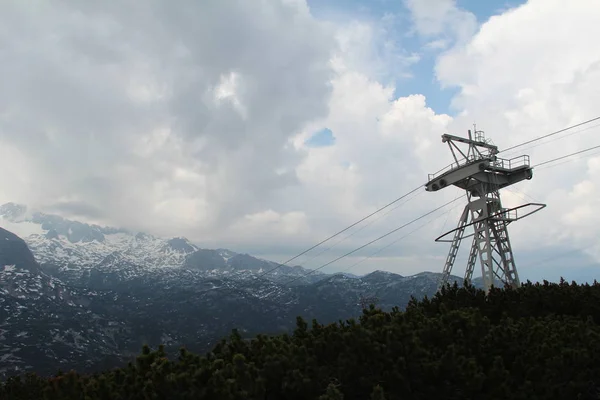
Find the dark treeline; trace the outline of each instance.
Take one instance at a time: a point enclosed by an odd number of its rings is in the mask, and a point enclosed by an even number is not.
[[[117,399],[288,399],[292,400],[375,399],[402,400],[415,399],[599,399],[600,389],[600,284],[580,285],[561,283],[525,284],[519,289],[492,289],[488,295],[472,287],[448,287],[430,299],[412,300],[404,311],[395,309],[388,313],[370,306],[357,320],[340,321],[336,324],[322,325],[315,321],[310,324],[299,317],[293,335],[259,336],[247,341],[235,331],[204,357],[182,350],[178,360],[168,360],[162,348],[153,351],[146,346],[136,361],[122,368],[91,375],[80,375],[73,371],[48,378],[31,375],[10,378],[0,386],[0,399],[76,399],[80,400]]]

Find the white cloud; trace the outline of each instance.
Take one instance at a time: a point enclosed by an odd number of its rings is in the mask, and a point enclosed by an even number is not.
[[[334,60],[334,64],[338,69],[342,68],[367,75],[371,78],[381,82],[393,81],[397,79],[412,77],[411,67],[421,59],[419,54],[409,52],[402,48],[389,26],[394,23],[390,16],[385,16],[380,20],[376,21],[364,20],[353,20],[335,25],[336,37],[338,44],[339,52]]]
[[[297,211],[283,214],[270,209],[255,214],[247,215],[232,226],[231,232],[234,238],[240,238],[239,246],[248,246],[248,238],[259,232],[261,233],[259,239],[261,243],[271,243],[280,241],[282,237],[288,240],[304,236],[310,232],[310,230],[305,213]]]
[[[298,170],[298,177],[302,183],[303,199],[312,199],[304,204],[310,219],[314,237],[323,238],[350,223],[355,221],[426,181],[428,171],[438,165],[427,158],[433,145],[432,140],[437,140],[453,118],[446,115],[438,115],[426,105],[424,95],[415,95],[394,99],[394,86],[383,86],[365,73],[358,72],[344,64],[344,53],[340,53],[335,66],[338,75],[331,81],[333,90],[329,108],[329,116],[318,126],[327,126],[333,133],[336,139],[336,145],[324,148],[308,148],[306,158]],[[440,197],[421,202],[412,201],[349,238],[309,266],[316,267],[408,221],[438,202]],[[421,231],[420,235],[405,239],[414,246],[401,247],[406,259],[422,254],[422,250],[431,246],[433,238],[425,231]],[[352,271],[359,272],[381,266],[382,262],[390,267],[399,262],[406,268],[408,264],[399,259],[393,260],[385,258],[363,263]],[[356,262],[366,255],[399,236],[395,235],[380,243],[357,254],[358,258],[350,258],[332,268],[343,268]],[[296,145],[300,147],[311,130],[297,138]],[[440,198],[455,196],[455,193],[445,193]],[[355,228],[339,237],[354,233]],[[427,194],[421,193],[420,199],[427,198]],[[324,247],[338,242],[338,238]]]
[[[436,50],[452,45],[437,61],[436,76],[443,85],[460,89],[453,103],[459,113],[457,118],[434,113],[421,93],[396,99],[390,77],[407,77],[418,58],[401,50],[385,26],[363,21],[323,25],[314,19],[303,1],[264,2],[260,13],[247,1],[214,1],[200,9],[194,2],[166,8],[156,1],[140,6],[135,2],[82,3],[76,11],[65,2],[51,8],[36,9],[16,1],[0,5],[0,39],[1,73],[9,78],[0,98],[1,199],[51,206],[126,227],[146,229],[166,235],[185,235],[208,247],[230,246],[281,261],[315,243],[424,182],[428,174],[450,163],[450,154],[439,138],[445,132],[464,135],[474,121],[502,148],[594,116],[600,101],[600,56],[593,51],[600,9],[591,2],[573,1],[568,8],[556,0],[531,0],[527,5],[507,11],[478,26],[475,17],[449,0],[408,1],[416,31]],[[518,205],[530,196],[549,204],[548,208],[510,227],[517,259],[546,245],[585,245],[598,236],[597,200],[600,196],[600,160],[596,158],[534,171],[534,178],[502,193],[507,205]],[[432,240],[456,224],[461,202],[460,206],[413,234],[352,271],[360,273],[380,267],[405,273],[440,269],[448,247]],[[319,265],[456,197],[457,191],[450,189],[435,193],[422,193],[335,247],[308,266]],[[533,164],[593,144],[598,131],[591,129],[544,146],[514,150],[531,154]],[[330,268],[345,268],[431,219],[426,219]],[[323,126],[334,132],[335,146],[307,149],[303,141]]]
[[[589,49],[594,47],[593,39],[600,31],[596,22],[600,16],[599,4],[585,1],[574,1],[566,9],[563,2],[531,0],[524,5],[493,17],[481,26],[478,32],[468,41],[441,55],[437,62],[436,73],[442,85],[461,89],[452,104],[460,113],[451,127],[457,129],[475,121],[482,127],[501,149],[599,115],[595,106],[600,99],[597,88],[600,83],[600,56]],[[598,221],[593,212],[598,206],[600,176],[592,158],[587,165],[586,160],[576,161],[552,168],[546,166],[535,169],[533,180],[518,184],[514,189],[530,196],[524,199],[510,199],[510,192],[504,191],[504,199],[520,203],[532,201],[531,197],[548,204],[546,209],[510,227],[517,259],[519,252],[537,251],[541,258],[549,246],[586,249],[592,255],[594,250],[587,247],[599,235]],[[528,153],[535,164],[597,144],[598,127],[586,126],[564,134],[567,138],[558,137],[519,148],[500,155],[506,158]],[[596,260],[600,260],[600,251],[596,251]]]
[[[592,51],[600,8],[585,1],[574,2],[565,13],[563,3],[556,1],[531,1],[524,6],[506,11],[462,35],[449,29],[461,18],[473,21],[450,1],[442,11],[416,4],[415,22],[436,21],[430,28],[423,25],[420,33],[428,37],[454,36],[455,46],[439,57],[436,69],[437,77],[443,85],[461,89],[453,103],[459,113],[455,119],[435,113],[426,108],[423,97],[416,95],[396,100],[392,98],[393,88],[381,86],[367,74],[343,70],[335,80],[327,125],[336,134],[337,144],[333,149],[311,149],[305,164],[315,163],[313,180],[318,180],[323,172],[350,160],[354,169],[341,174],[352,181],[344,186],[348,191],[340,191],[337,210],[355,210],[356,217],[406,191],[425,179],[427,174],[450,163],[450,154],[439,138],[446,130],[463,136],[475,121],[501,149],[598,115],[594,105],[599,103],[600,56]],[[534,171],[534,178],[502,192],[505,206],[514,206],[533,201],[548,203],[548,208],[510,226],[517,263],[520,255],[542,258],[549,248],[582,249],[600,261],[600,246],[590,246],[600,234],[599,222],[593,213],[598,207],[600,177],[597,159],[570,162],[555,168],[542,167]],[[396,258],[371,260],[362,264],[358,272],[384,265],[401,272],[414,271],[406,261],[412,254],[419,254],[420,269],[440,269],[447,246],[431,241],[444,229],[451,229],[456,223],[459,207],[450,215],[446,224],[438,221],[396,247]],[[567,139],[549,140],[547,145],[533,144],[500,155],[508,157],[529,153],[534,164],[596,144],[598,128],[589,126],[570,133]],[[453,197],[455,193],[445,192],[423,195],[362,236],[352,244],[360,244]],[[528,268],[523,277],[531,277],[537,271]],[[323,198],[336,198],[334,189]]]
[[[584,1],[574,1],[566,9],[563,2],[531,0],[527,4],[490,19],[466,45],[457,47],[440,58],[437,67],[437,74],[443,84],[460,87],[461,93],[454,99],[456,107],[464,111],[464,118],[457,118],[457,123],[465,123],[476,118],[487,130],[501,149],[598,115],[595,106],[600,98],[597,88],[600,83],[600,55],[592,51],[594,32],[600,33],[600,29],[596,23],[600,14],[600,5]],[[534,170],[534,180],[518,185],[535,193],[550,206],[534,218],[536,229],[529,229],[528,242],[532,245],[542,245],[558,236],[581,237],[582,218],[592,205],[591,200],[598,197],[597,186],[600,176],[595,170],[586,171],[585,162],[573,162],[557,168]],[[545,145],[534,144],[510,151],[506,155],[530,154],[533,164],[566,154],[593,145],[598,129],[586,129],[581,132]],[[586,196],[564,195],[583,183],[591,191]],[[595,230],[584,233],[588,239],[600,232]]]
[[[431,41],[426,46],[427,48],[442,49],[449,45],[451,41],[461,43],[471,38],[477,28],[477,20],[474,14],[458,7],[455,0],[404,0],[405,4],[411,13],[415,31],[421,36]]]
[[[175,8],[160,1],[83,3],[59,2],[48,8],[43,3],[3,2],[0,8],[0,70],[4,83],[0,98],[0,147],[13,149],[11,163],[19,163],[20,175],[9,169],[2,170],[2,199],[20,201],[48,208],[58,201],[66,212],[69,201],[86,204],[108,223],[175,234],[187,233],[197,238],[219,236],[225,228],[243,216],[263,211],[276,191],[298,184],[293,175],[274,172],[293,169],[302,158],[286,144],[309,121],[326,115],[331,69],[328,62],[334,43],[331,33],[310,15],[304,1],[264,2],[259,6],[240,0],[203,2],[179,2]],[[25,190],[24,177],[30,180]]]

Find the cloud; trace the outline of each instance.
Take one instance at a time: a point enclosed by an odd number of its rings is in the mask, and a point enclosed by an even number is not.
[[[420,61],[421,57],[418,53],[409,51],[403,47],[397,31],[397,26],[400,22],[393,15],[384,15],[380,20],[352,19],[348,21],[340,22],[334,26],[338,50],[334,59],[335,64],[339,71],[342,67],[350,71],[361,73],[380,82],[389,82],[398,79],[412,78],[411,68]]]
[[[596,116],[598,111],[594,106],[600,99],[597,88],[600,83],[600,56],[591,51],[593,32],[600,32],[595,22],[600,14],[600,6],[586,2],[575,2],[566,10],[559,1],[544,1],[532,0],[524,5],[491,18],[469,42],[443,55],[437,64],[437,76],[444,85],[460,87],[460,92],[453,104],[462,111],[462,117],[456,121],[464,124],[474,119],[483,124],[499,146],[503,148]],[[534,170],[534,180],[518,185],[549,204],[548,210],[536,217],[537,228],[529,243],[539,245],[562,236],[577,237],[586,208],[594,206],[593,199],[598,197],[596,189],[600,175],[583,161],[568,164],[560,168]],[[500,155],[508,157],[529,153],[533,165],[596,144],[593,139],[596,130],[589,127],[577,129],[580,133],[544,144],[536,143]],[[584,196],[577,196],[583,186],[590,192]]]
[[[404,0],[404,3],[411,13],[414,29],[418,35],[430,41],[425,48],[434,49],[443,49],[452,42],[462,43],[470,39],[475,32],[478,26],[476,16],[472,13],[458,7],[455,0]]]
[[[50,213],[71,215],[77,217],[82,217],[89,220],[100,220],[105,217],[105,211],[94,207],[89,204],[84,202],[72,201],[63,201],[54,204],[45,210]]]
[[[453,100],[456,117],[435,113],[422,93],[396,98],[396,87],[419,67],[419,56],[405,51],[391,34],[389,18],[378,22],[356,19],[342,23],[315,20],[303,1],[262,2],[260,10],[244,1],[215,1],[201,7],[190,1],[171,8],[155,1],[139,6],[136,2],[58,3],[38,9],[15,1],[0,5],[0,72],[9,78],[0,97],[0,155],[3,201],[15,200],[103,219],[106,223],[168,235],[185,235],[207,247],[232,247],[281,262],[411,190],[426,183],[428,174],[448,165],[452,157],[439,137],[446,132],[464,136],[474,121],[502,148],[595,116],[594,104],[599,104],[600,58],[593,50],[599,7],[579,0],[566,9],[558,0],[532,0],[477,25],[475,16],[452,1],[407,1],[416,33],[438,54],[434,75],[442,86],[459,89]],[[502,192],[506,207],[534,200],[548,203],[548,208],[509,227],[518,263],[552,248],[586,247],[589,256],[600,257],[600,248],[593,248],[599,225],[594,213],[600,197],[600,157],[591,157],[559,167],[535,169],[533,179]],[[382,252],[350,271],[358,273],[380,268],[406,274],[441,269],[448,247],[432,240],[455,225],[464,204],[461,199],[447,215],[442,210],[326,269],[345,269],[375,251]],[[450,189],[434,193],[419,192],[366,227],[358,226],[323,246],[338,245],[306,265],[314,268],[455,198],[461,191]],[[594,128],[545,145],[525,146],[505,155],[530,154],[533,164],[594,144]],[[305,142],[324,126],[336,134],[333,146],[312,147]],[[455,273],[460,274],[465,260],[459,258]],[[578,257],[587,268],[590,258]],[[315,257],[314,251],[298,262]],[[394,242],[419,227],[416,233]]]
[[[459,88],[459,93],[453,100],[453,105],[460,113],[453,126],[466,126],[475,120],[502,149],[596,116],[598,112],[594,105],[600,100],[597,88],[600,83],[600,56],[592,51],[594,32],[600,33],[596,20],[600,15],[600,6],[582,1],[575,2],[566,10],[560,1],[531,0],[524,5],[508,10],[484,23],[471,39],[441,55],[436,66],[437,77],[443,86]],[[524,199],[517,199],[508,192],[503,193],[504,199],[516,204],[535,200],[549,204],[546,209],[511,226],[511,233],[515,247],[522,251],[537,251],[540,258],[552,247],[578,248],[600,261],[600,247],[589,246],[599,234],[597,221],[592,210],[598,207],[600,175],[594,167],[598,162],[598,157],[587,158],[557,166],[548,165],[534,169],[534,180],[519,183],[512,189],[525,194]],[[508,158],[528,153],[533,165],[597,144],[594,139],[598,131],[597,124],[592,124],[547,140],[521,147],[499,155]]]
[[[600,8],[585,2],[578,2],[565,13],[561,2],[531,1],[522,6],[507,10],[461,36],[446,30],[457,19],[456,8],[442,13],[432,8],[419,8],[416,20],[425,21],[429,18],[439,22],[436,28],[423,28],[421,34],[428,38],[454,34],[453,46],[438,56],[435,73],[442,86],[458,88],[459,92],[452,102],[458,116],[440,115],[428,108],[424,96],[415,95],[394,99],[394,86],[381,85],[370,71],[348,68],[342,63],[334,80],[329,117],[322,123],[336,132],[336,146],[323,149],[312,149],[299,171],[299,177],[305,186],[322,194],[321,213],[309,211],[308,215],[335,214],[339,220],[352,222],[379,206],[424,182],[427,174],[449,164],[452,157],[440,140],[440,134],[447,132],[464,136],[475,121],[501,149],[584,120],[597,116],[599,73],[599,56],[592,51]],[[534,253],[540,260],[551,250],[578,251],[600,260],[600,247],[592,245],[600,233],[593,210],[599,208],[600,157],[596,156],[554,167],[546,166],[534,169],[534,180],[522,182],[502,192],[505,207],[510,207],[533,201],[548,203],[547,208],[509,227],[518,265],[521,253],[526,261]],[[427,269],[440,270],[448,247],[433,242],[434,237],[455,227],[461,206],[386,251],[387,257],[375,257],[358,266],[354,273],[382,267],[404,273]],[[451,199],[461,192],[449,190],[423,194],[363,231],[341,243],[335,254],[341,254]],[[596,144],[593,137],[599,128],[588,126],[569,133],[567,138],[531,144],[500,155],[508,158],[529,153],[533,165]],[[342,269],[395,239],[391,238],[374,245],[369,250],[336,264]],[[572,268],[586,267],[588,280],[590,258],[580,255],[567,258]],[[545,276],[545,264],[527,268],[524,278]],[[466,255],[456,262],[456,272],[462,275]],[[565,268],[563,260],[547,262],[548,266]],[[318,228],[318,220],[310,224]],[[429,9],[434,15],[424,15]]]
[[[5,83],[0,94],[0,147],[11,148],[11,163],[19,165],[20,175],[10,168],[2,170],[3,192],[1,197],[47,207],[70,202],[78,205],[77,210],[102,210],[107,222],[173,234],[194,227],[199,238],[246,215],[262,211],[274,192],[299,184],[292,170],[303,157],[286,143],[307,123],[326,114],[331,72],[329,61],[334,42],[330,31],[310,15],[304,2],[279,1],[256,3],[229,0],[203,2],[183,1],[175,7],[156,0],[140,4],[135,1],[90,3],[55,2],[52,6],[11,1],[0,5],[0,72]]]
[[[425,184],[428,170],[435,167],[425,156],[452,120],[450,116],[437,114],[427,106],[424,96],[416,95],[394,98],[395,87],[391,85],[384,86],[365,73],[355,71],[343,63],[343,52],[334,68],[338,74],[332,81],[333,92],[329,105],[329,116],[318,124],[327,126],[335,133],[336,141],[334,146],[308,148],[305,160],[297,169],[303,192],[297,196],[304,201],[303,208],[307,214],[314,238],[324,238],[410,190]],[[411,197],[411,201],[369,224],[365,229],[360,225],[328,243],[322,248],[335,247],[306,266],[316,267],[412,219],[420,213],[428,211],[440,198],[426,200],[428,194],[422,192],[419,196],[421,203]],[[420,230],[421,235],[415,235],[403,241],[408,246],[396,246],[392,255],[404,254],[402,259],[386,257],[371,260],[354,268],[358,272],[384,265],[390,268],[401,264],[403,269],[423,268],[415,259],[417,255],[422,256],[434,238]],[[361,257],[398,238],[396,234],[382,242],[335,265],[330,269],[339,269],[359,261]],[[309,129],[297,138],[295,145],[302,148],[314,130]],[[442,194],[442,198],[456,195],[450,192]],[[306,257],[310,258],[321,251],[315,251]],[[284,255],[273,255],[277,259],[284,259]],[[339,241],[350,234],[346,240]]]

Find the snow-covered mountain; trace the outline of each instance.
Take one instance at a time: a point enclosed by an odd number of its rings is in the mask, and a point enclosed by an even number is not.
[[[8,203],[0,206],[0,226],[23,238],[44,270],[67,281],[82,283],[81,280],[93,273],[107,273],[119,275],[119,279],[130,279],[147,273],[166,273],[170,269],[196,270],[205,276],[229,275],[233,277],[246,278],[273,270],[267,277],[274,280],[285,280],[289,277],[303,277],[308,271],[301,267],[280,266],[276,263],[225,249],[202,249],[185,238],[177,237],[168,239],[160,238],[141,232],[132,232],[122,229],[92,225],[66,219],[56,215],[28,211],[26,206],[13,203]],[[317,271],[297,281],[306,282],[314,282],[325,276]]]
[[[412,296],[434,295],[439,275],[427,272],[407,277],[387,272],[377,271],[362,277],[349,274],[324,275],[317,272],[304,277],[308,271],[300,267],[282,267],[263,277],[262,272],[276,268],[276,263],[223,249],[202,249],[183,238],[161,239],[142,233],[86,224],[43,213],[29,213],[24,206],[8,203],[0,207],[0,376],[30,371],[46,374],[55,373],[58,368],[90,371],[119,365],[138,354],[143,344],[154,346],[163,343],[174,355],[182,344],[192,351],[205,352],[234,328],[247,335],[280,333],[294,329],[297,315],[327,323],[359,316],[365,302],[375,301],[381,308],[404,307]]]
[[[0,376],[31,370],[52,371],[62,365],[78,365],[82,367],[99,366],[103,362],[108,361],[109,365],[119,361],[119,347],[114,338],[115,333],[124,327],[122,322],[117,322],[109,326],[106,322],[106,318],[91,310],[89,306],[98,293],[92,290],[69,287],[59,280],[44,273],[23,240],[12,233],[0,228]]]

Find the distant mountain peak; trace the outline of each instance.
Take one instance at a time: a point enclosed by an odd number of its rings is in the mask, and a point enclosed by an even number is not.
[[[144,240],[153,239],[155,238],[151,235],[143,232],[139,232],[135,235],[135,239],[140,240]]]
[[[176,237],[168,240],[167,245],[174,251],[187,254],[187,253],[191,253],[199,249],[191,243],[187,238],[181,237]]]
[[[380,279],[399,278],[403,278],[403,276],[398,274],[394,273],[388,271],[376,270],[364,276],[363,279]]]
[[[184,238],[161,239],[149,235],[91,226],[105,236],[103,241],[70,241],[61,230],[61,220],[57,219],[51,229],[43,230],[40,222],[24,221],[5,225],[27,228],[30,233],[22,239],[8,230],[0,229],[0,311],[4,317],[1,334],[4,345],[0,354],[0,379],[7,373],[33,371],[52,374],[59,368],[90,367],[111,368],[103,363],[107,357],[126,358],[144,344],[165,344],[169,353],[183,346],[200,345],[200,352],[206,352],[235,325],[242,333],[289,331],[294,330],[296,314],[327,323],[359,316],[366,300],[384,309],[407,304],[412,295],[422,296],[434,294],[438,284],[426,274],[414,279],[383,271],[376,271],[363,277],[352,277],[344,273],[329,276],[297,266],[282,265],[225,249],[199,249]],[[275,270],[262,279],[261,272]]]
[[[59,235],[57,231],[53,229],[49,229],[45,236],[48,239],[59,239]]]
[[[104,242],[105,235],[115,233],[125,233],[125,230],[111,227],[102,227],[98,225],[85,223],[68,219],[58,215],[35,211],[28,210],[26,205],[10,202],[0,206],[0,216],[5,222],[14,223],[9,228],[18,235],[25,238],[33,233],[37,233],[43,235],[50,235],[50,237],[55,239],[61,237],[65,238],[72,243],[77,243]],[[37,232],[32,232],[32,225],[37,226]]]
[[[13,203],[8,203],[0,207],[0,225],[22,237],[44,269],[48,268],[61,274],[79,284],[94,274],[108,274],[112,276],[121,276],[125,279],[136,279],[150,273],[177,268],[210,276],[224,276],[242,278],[258,275],[266,271],[273,271],[264,279],[285,281],[287,277],[301,277],[308,271],[298,266],[278,266],[274,262],[257,258],[247,254],[241,254],[225,249],[212,250],[200,248],[185,237],[160,238],[143,232],[133,232],[123,229],[95,225],[67,219],[57,215],[38,212],[26,212],[27,207]],[[315,273],[306,278],[302,278],[302,282],[313,282],[323,275]]]

